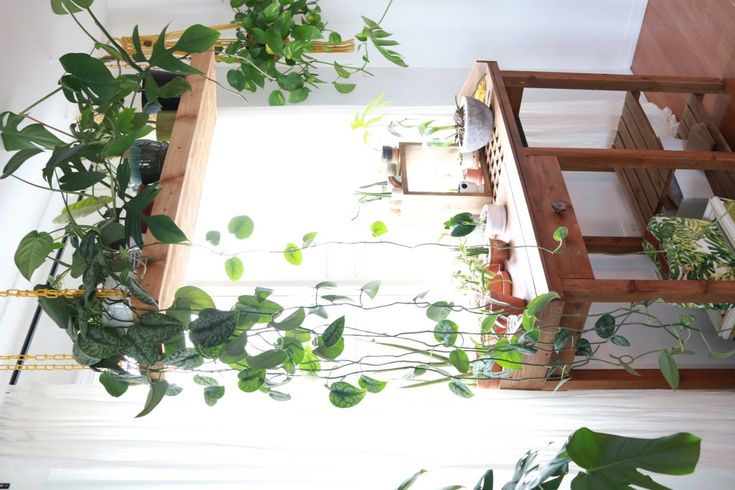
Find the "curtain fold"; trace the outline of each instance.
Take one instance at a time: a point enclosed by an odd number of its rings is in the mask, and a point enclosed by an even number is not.
[[[508,478],[517,459],[530,449],[543,449],[548,457],[576,429],[585,425],[593,430],[639,437],[655,437],[679,431],[689,431],[703,438],[701,463],[694,476],[662,478],[675,488],[726,488],[706,485],[735,479],[731,466],[735,433],[735,392],[692,391],[680,392],[658,391],[563,392],[551,393],[478,390],[474,399],[456,398],[444,387],[409,390],[388,387],[388,393],[369,395],[359,406],[345,410],[329,406],[326,389],[296,380],[291,390],[293,401],[276,402],[258,394],[244,394],[231,389],[215,407],[206,407],[199,389],[188,389],[176,399],[167,399],[150,415],[140,419],[133,418],[143,405],[146,389],[132,389],[120,399],[111,399],[100,386],[34,384],[14,389],[0,400],[0,482],[12,482],[12,488],[105,489],[222,488],[391,489],[419,469],[429,470],[413,488],[438,488],[456,483],[472,487],[488,467],[496,469],[496,481]]]

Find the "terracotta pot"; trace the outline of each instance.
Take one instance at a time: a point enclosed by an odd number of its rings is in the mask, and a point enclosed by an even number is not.
[[[484,185],[484,180],[483,173],[481,168],[467,168],[464,172],[464,180],[472,182],[478,185]]]
[[[490,264],[488,268],[489,273],[486,278],[487,287],[491,297],[498,295],[512,296],[512,280],[510,274],[506,271],[502,270],[502,266],[499,264]]]
[[[503,264],[510,259],[511,251],[510,244],[504,241],[496,239],[489,239],[489,262],[491,265],[498,264]]]
[[[496,294],[490,297],[494,300],[486,305],[486,309],[492,312],[503,312],[508,315],[513,315],[522,314],[527,304],[525,300],[510,295]]]

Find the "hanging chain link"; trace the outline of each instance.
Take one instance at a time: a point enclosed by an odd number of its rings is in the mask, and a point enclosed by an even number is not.
[[[79,289],[64,289],[60,290],[52,289],[24,290],[12,289],[0,290],[0,297],[13,297],[36,298],[40,297],[49,298],[58,298],[60,297],[69,298],[80,297],[88,291]],[[111,299],[120,299],[126,295],[123,291],[116,289],[96,289],[95,294],[96,298]]]

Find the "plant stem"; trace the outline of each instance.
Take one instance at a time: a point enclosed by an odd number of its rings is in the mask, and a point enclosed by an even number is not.
[[[386,16],[392,5],[394,0],[389,0],[389,1],[382,15],[377,23],[380,24],[382,23]]]
[[[62,90],[61,86],[40,99],[38,100],[22,111],[21,111],[19,115],[24,116],[32,109],[38,105],[51,97]]]
[[[55,189],[51,187],[47,187],[36,184],[15,175],[10,175],[14,178],[28,185],[47,191],[58,192],[58,193],[67,194],[86,195],[86,193],[82,192],[68,191],[64,191],[59,189]]]
[[[117,48],[122,55],[125,59],[126,63],[132,68],[139,72],[143,72],[144,71],[130,56],[125,49],[124,50],[115,39],[110,34],[95,15],[91,9],[87,6],[86,10],[97,26],[103,34],[110,42],[115,48]]]
[[[41,121],[27,114],[19,114],[23,117],[31,120],[46,127],[66,136],[67,136],[75,140],[77,140],[77,138],[73,135],[63,130],[57,128]]]

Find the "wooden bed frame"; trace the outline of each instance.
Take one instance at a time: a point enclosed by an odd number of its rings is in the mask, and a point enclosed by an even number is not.
[[[735,170],[735,154],[730,152],[694,151],[667,151],[659,149],[616,149],[528,148],[523,141],[519,116],[524,88],[584,89],[591,90],[686,92],[698,94],[722,92],[722,80],[708,78],[660,77],[500,70],[496,62],[482,61],[475,64],[460,92],[459,96],[472,96],[480,79],[487,83],[487,103],[494,113],[494,131],[485,153],[495,203],[505,205],[508,213],[508,229],[506,238],[514,249],[507,268],[513,279],[514,295],[529,300],[545,292],[556,291],[562,298],[552,302],[539,318],[541,345],[553,345],[554,336],[560,326],[579,331],[584,329],[592,302],[637,302],[660,299],[672,303],[726,302],[735,299],[735,281],[616,280],[595,278],[588,254],[634,252],[641,249],[640,237],[584,237],[581,230],[561,171],[616,171],[620,169],[656,169],[667,172],[680,168],[725,171]],[[667,383],[657,370],[642,370],[639,378],[617,370],[574,370],[562,389],[667,388]],[[554,359],[550,348],[525,357],[523,370],[516,372],[512,378],[485,384],[514,389],[555,389],[557,382],[547,380],[547,368]],[[735,388],[735,369],[680,369],[680,388]],[[552,232],[563,225],[570,231],[561,250],[554,255],[540,249],[554,250],[557,245]],[[571,367],[576,349],[568,347],[556,354],[559,365]],[[566,211],[557,213],[551,203],[566,204]]]

